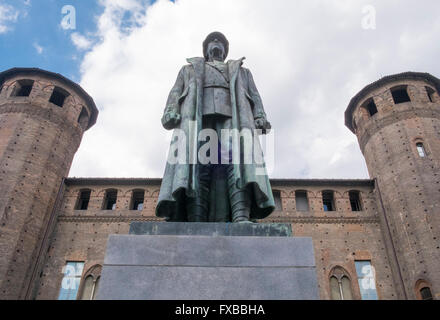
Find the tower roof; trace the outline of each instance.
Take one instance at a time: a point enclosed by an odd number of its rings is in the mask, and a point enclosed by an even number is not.
[[[91,113],[87,129],[88,129],[96,123],[97,117],[99,112],[91,96],[79,85],[60,74],[52,72],[37,68],[12,68],[7,70],[0,73],[0,88],[6,80],[14,76],[21,75],[30,75],[43,76],[55,79],[62,83],[71,88],[85,101],[91,112]]]
[[[428,82],[435,86],[437,91],[440,92],[440,79],[437,78],[428,73],[412,72],[405,72],[402,73],[391,75],[386,76],[370,84],[365,87],[358,93],[352,98],[345,112],[345,124],[353,133],[354,131],[352,120],[352,114],[355,108],[362,99],[372,91],[391,82],[403,80],[423,80]]]

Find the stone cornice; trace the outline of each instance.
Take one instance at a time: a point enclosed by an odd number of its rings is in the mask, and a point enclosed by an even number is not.
[[[263,220],[259,220],[259,222],[289,223],[302,224],[364,224],[379,223],[379,218],[376,216],[369,216],[367,217],[274,217],[272,218],[270,217]]]
[[[141,221],[164,221],[164,219],[152,216],[71,216],[61,215],[57,217],[59,222],[79,222],[88,223],[92,222],[103,223],[126,222]]]
[[[259,223],[271,222],[278,223],[313,224],[372,224],[379,223],[379,220],[377,216],[369,216],[367,217],[279,217],[267,218],[263,220],[258,220]],[[63,215],[58,217],[58,222],[89,223],[113,223],[124,222],[147,221],[165,221],[161,218],[150,216],[115,216],[111,217],[93,216],[67,216]]]
[[[275,186],[367,186],[374,187],[374,180],[366,179],[270,179],[270,182]],[[80,178],[72,177],[65,180],[66,185],[73,186],[107,185],[160,185],[162,180],[161,178],[99,178],[95,177],[87,178]]]

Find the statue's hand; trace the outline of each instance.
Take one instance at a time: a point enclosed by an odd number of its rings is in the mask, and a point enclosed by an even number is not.
[[[163,116],[161,120],[162,124],[165,129],[170,130],[176,128],[179,124],[181,120],[181,115],[173,111],[169,111],[171,112],[166,112]]]
[[[271,128],[271,126],[270,122],[265,119],[267,118],[261,117],[255,119],[255,125],[256,129],[258,129],[262,130],[262,133],[265,134],[269,133]]]

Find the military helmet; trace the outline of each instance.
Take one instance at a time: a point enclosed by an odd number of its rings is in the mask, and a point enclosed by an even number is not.
[[[211,32],[206,38],[203,43],[203,54],[206,60],[208,57],[208,51],[207,53],[208,44],[212,41],[216,39],[217,39],[221,42],[222,42],[225,48],[225,59],[228,54],[229,48],[229,43],[225,36],[220,32]]]

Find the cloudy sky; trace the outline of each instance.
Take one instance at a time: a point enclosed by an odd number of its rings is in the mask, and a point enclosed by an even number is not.
[[[219,30],[228,37],[230,44],[229,59],[246,57],[245,64],[252,72],[274,130],[275,152],[274,166],[270,175],[274,178],[368,178],[368,173],[355,137],[344,125],[344,112],[351,97],[369,83],[389,74],[411,71],[428,72],[440,78],[440,66],[437,62],[440,55],[440,0],[272,0],[175,0],[146,1],[142,0],[37,0],[0,0],[0,68],[4,70],[13,67],[38,67],[61,73],[80,84],[94,99],[100,111],[97,124],[85,134],[70,171],[70,176],[95,177],[160,177],[164,169],[170,134],[161,127],[160,120],[168,94],[182,65],[186,64],[186,57],[202,56],[201,43],[209,32]]]

